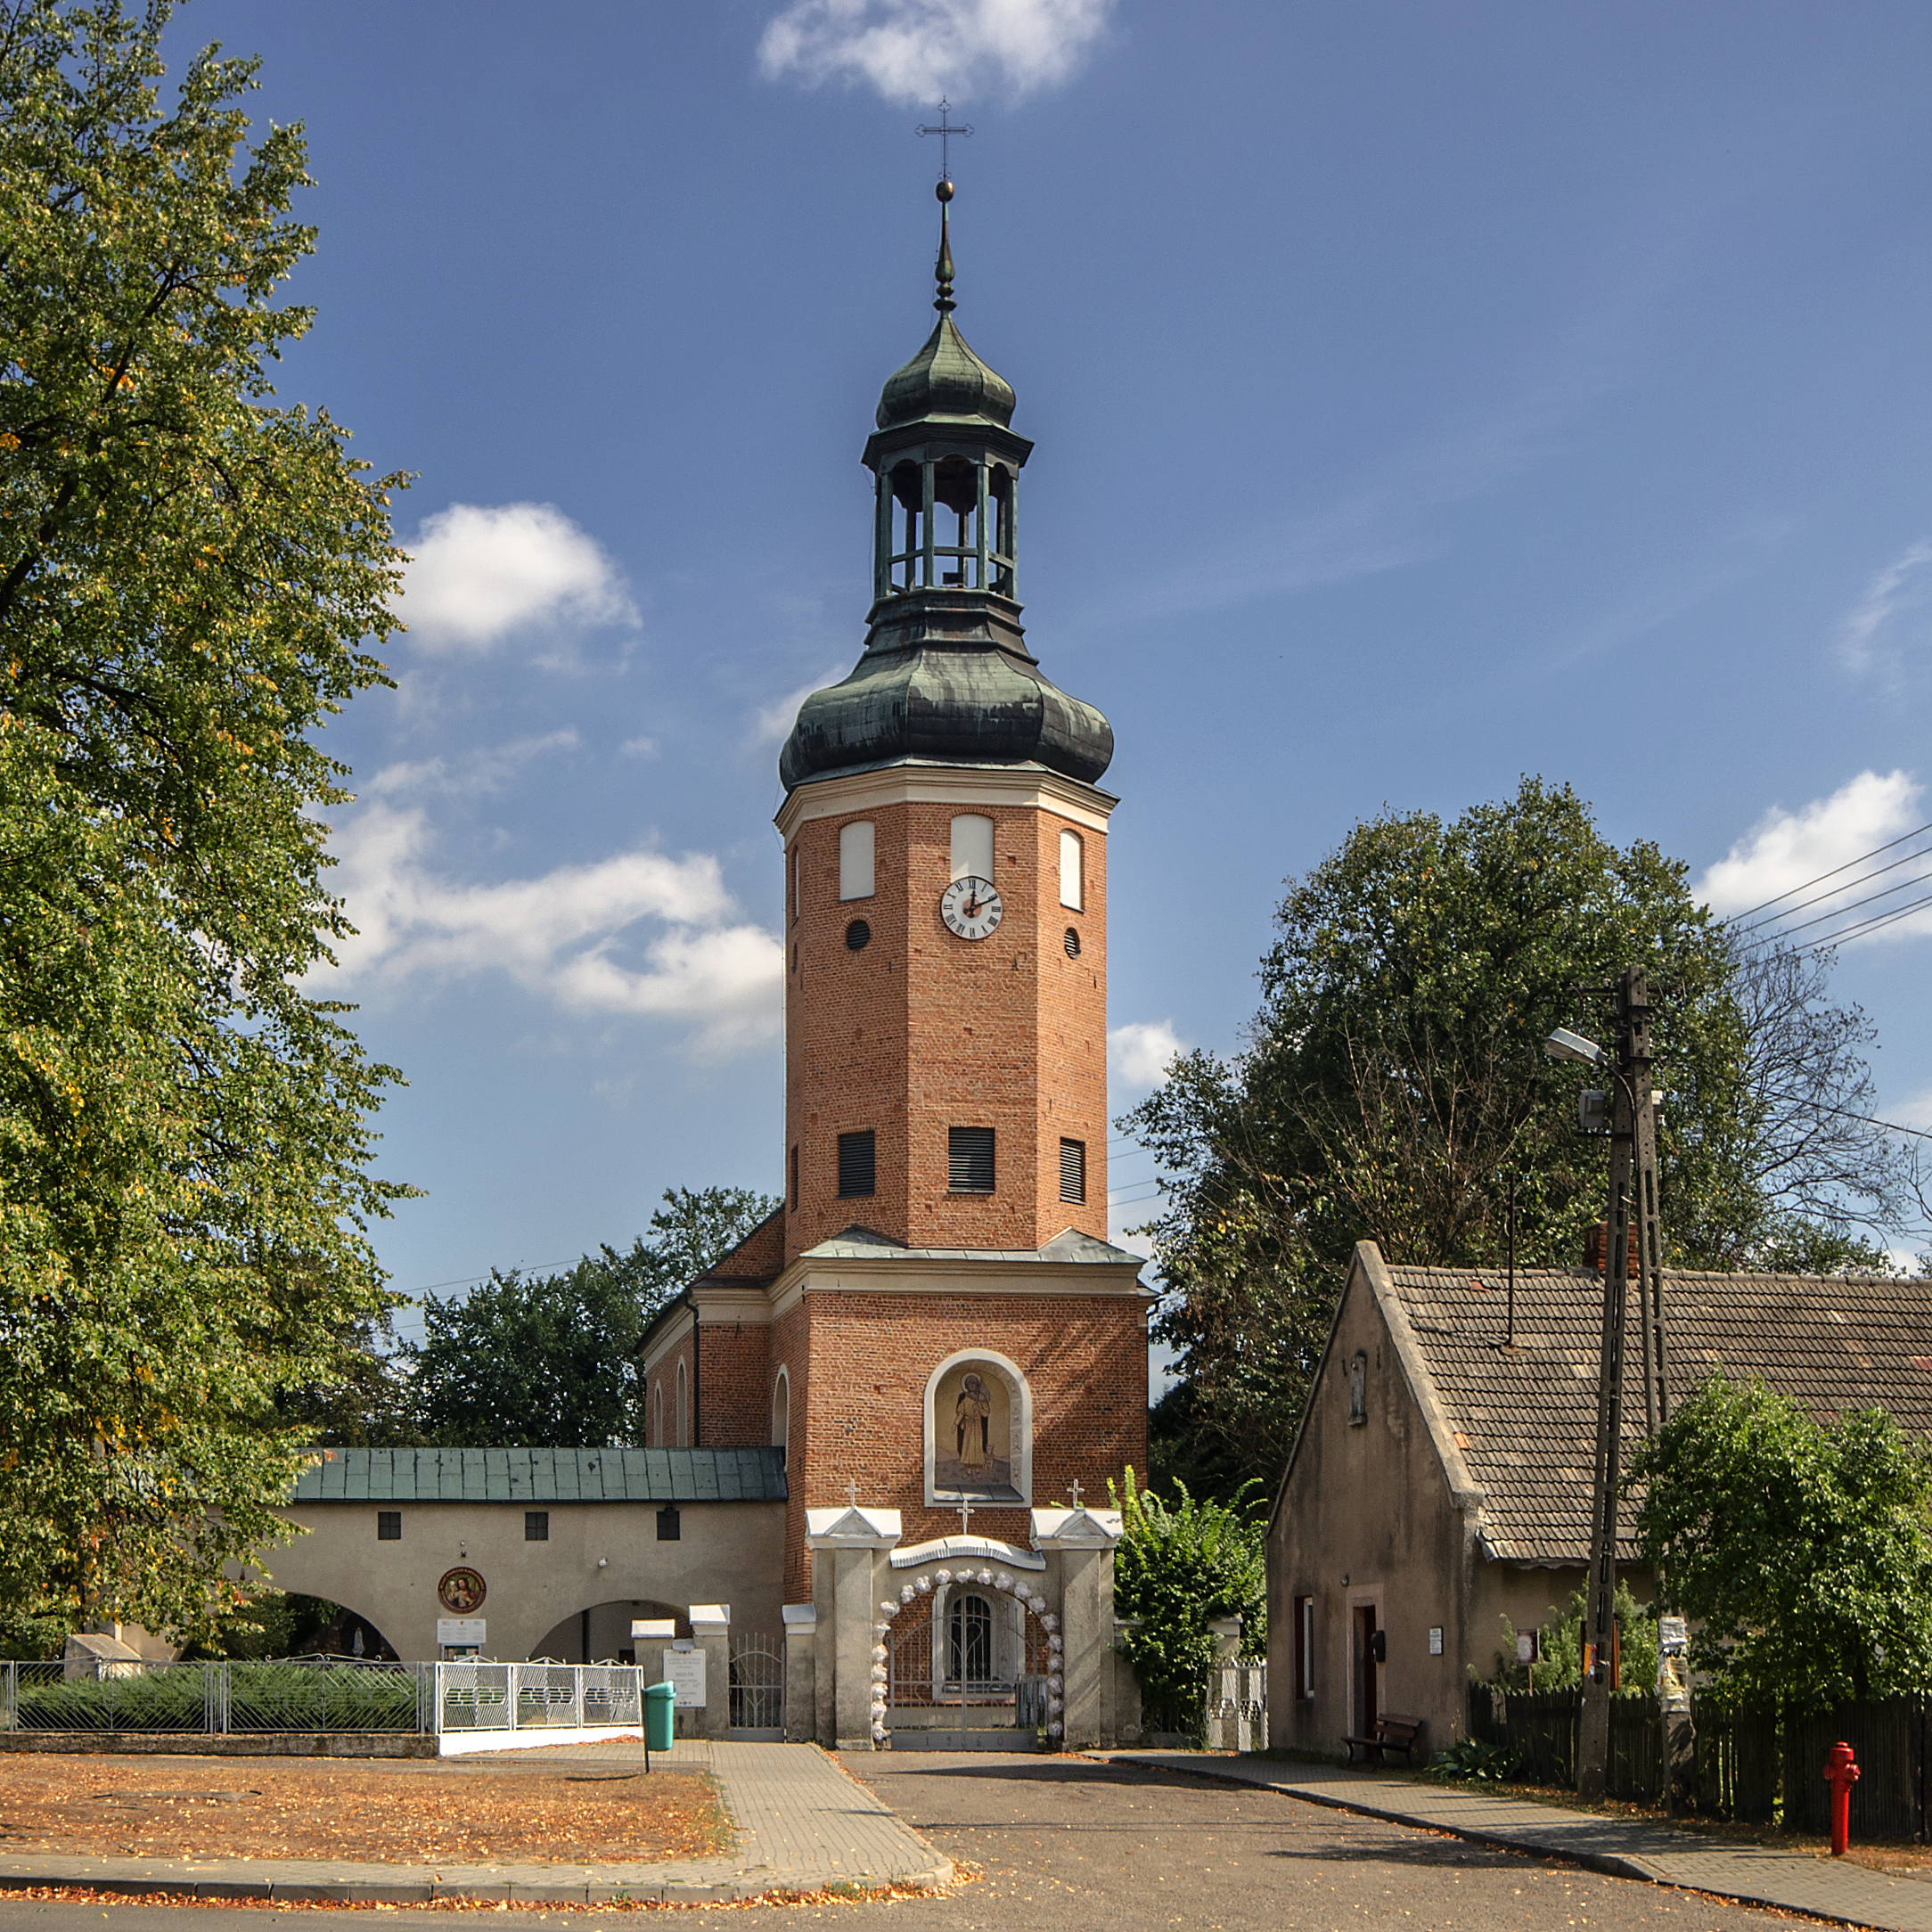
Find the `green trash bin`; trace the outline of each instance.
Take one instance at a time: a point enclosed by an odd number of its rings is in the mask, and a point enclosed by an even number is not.
[[[645,1740],[647,1750],[668,1751],[673,1748],[675,1688],[672,1682],[665,1682],[645,1687],[643,1690]]]

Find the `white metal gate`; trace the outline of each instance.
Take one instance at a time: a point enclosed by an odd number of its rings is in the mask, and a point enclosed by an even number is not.
[[[781,1740],[784,1733],[784,1670],[782,1646],[767,1635],[748,1633],[732,1638],[729,1668],[730,1726],[733,1738]]]

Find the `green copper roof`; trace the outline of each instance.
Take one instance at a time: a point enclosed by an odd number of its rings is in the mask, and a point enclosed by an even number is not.
[[[326,1502],[774,1502],[787,1498],[783,1452],[774,1448],[525,1448],[321,1449],[298,1479],[290,1501],[295,1503]]]
[[[942,315],[921,350],[886,382],[875,416],[876,427],[881,430],[924,421],[987,424],[1004,429],[1010,425],[1018,400],[1012,387],[974,354],[949,314]]]

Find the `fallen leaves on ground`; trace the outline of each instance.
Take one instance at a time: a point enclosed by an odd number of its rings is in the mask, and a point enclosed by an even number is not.
[[[728,1821],[709,1778],[690,1772],[625,1772],[555,1766],[483,1768],[437,1761],[352,1764],[338,1760],[56,1757],[24,1754],[0,1760],[0,1852],[62,1852],[195,1859],[323,1859],[391,1862],[639,1863],[718,1855],[732,1842]]]

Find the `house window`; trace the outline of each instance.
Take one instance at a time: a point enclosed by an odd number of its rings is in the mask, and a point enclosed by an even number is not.
[[[1367,1357],[1365,1352],[1358,1350],[1352,1358],[1349,1367],[1348,1393],[1348,1421],[1351,1427],[1364,1425],[1367,1420],[1366,1388]]]
[[[1294,1599],[1295,1695],[1305,1701],[1314,1697],[1314,1599],[1311,1594]]]
[[[987,1600],[975,1592],[955,1596],[948,1610],[947,1679],[959,1684],[986,1684],[993,1681],[993,1617]]]
[[[1060,836],[1060,901],[1062,906],[1077,911],[1084,910],[1084,856],[1083,841],[1079,834],[1071,831],[1062,831]]]
[[[841,901],[873,896],[875,888],[875,839],[873,823],[861,821],[846,824],[839,831],[839,897]]]
[[[547,1510],[527,1510],[525,1514],[524,1534],[526,1542],[547,1542],[549,1538],[549,1519]]]
[[[657,1541],[681,1541],[680,1512],[675,1505],[666,1504],[657,1513]]]
[[[953,1192],[989,1194],[995,1191],[995,1130],[989,1127],[957,1126],[949,1129],[949,1191]]]
[[[994,820],[981,815],[961,815],[951,820],[951,877],[954,880],[971,876],[992,881],[994,867]]]
[[[402,1540],[401,1514],[400,1510],[378,1510],[377,1532],[378,1539],[387,1541]]]
[[[1082,1141],[1062,1138],[1060,1143],[1060,1197],[1063,1202],[1084,1203],[1086,1198],[1085,1167],[1085,1146]]]
[[[838,1135],[838,1192],[841,1198],[869,1197],[875,1193],[876,1170],[876,1138],[874,1129]]]

